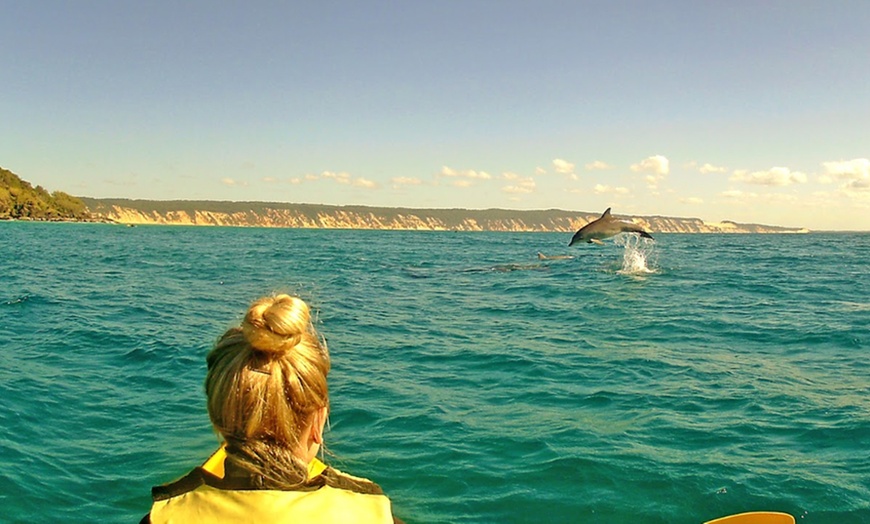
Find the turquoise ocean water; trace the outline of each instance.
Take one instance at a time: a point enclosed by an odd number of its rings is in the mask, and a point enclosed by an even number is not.
[[[208,424],[202,389],[205,355],[214,339],[239,318],[253,298],[275,291],[299,293],[313,305],[332,352],[330,463],[380,483],[392,500],[396,514],[412,523],[586,522],[599,523],[699,523],[725,514],[764,509],[790,512],[802,523],[870,523],[870,234],[748,235],[657,234],[655,243],[624,242],[566,247],[571,234],[410,232],[0,223],[0,522],[136,522],[150,508],[149,487],[176,478],[207,457],[218,443]],[[576,255],[568,260],[537,260],[538,253]]]

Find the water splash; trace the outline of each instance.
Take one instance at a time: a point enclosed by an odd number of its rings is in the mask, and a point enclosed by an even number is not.
[[[653,267],[655,242],[650,239],[643,238],[638,235],[630,234],[621,234],[614,238],[614,244],[618,246],[624,246],[623,263],[622,268],[616,273],[635,275],[656,273],[658,271]]]

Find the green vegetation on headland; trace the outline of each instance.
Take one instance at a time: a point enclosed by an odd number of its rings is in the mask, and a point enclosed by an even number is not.
[[[91,215],[84,203],[79,199],[63,192],[57,191],[50,193],[40,186],[32,187],[30,183],[26,182],[10,171],[0,168],[0,219],[36,220],[51,221],[78,220],[91,220]]]
[[[403,230],[572,232],[600,216],[601,211],[577,212],[554,209],[529,211],[498,209],[475,210],[469,209],[425,209],[262,202],[195,201],[162,201],[73,197],[59,191],[50,195],[40,187],[34,189],[9,171],[1,170],[3,175],[0,185],[0,199],[9,193],[9,213],[3,214],[4,207],[0,207],[0,217],[37,220],[72,220],[109,222],[125,224],[157,224],[305,228]],[[805,233],[806,229],[729,222],[709,223],[697,218],[622,215],[620,219],[630,221],[653,233]],[[25,188],[41,199],[32,196],[22,200],[23,192]]]

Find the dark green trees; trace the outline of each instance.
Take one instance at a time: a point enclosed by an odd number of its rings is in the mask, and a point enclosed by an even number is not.
[[[91,217],[84,203],[77,198],[60,191],[50,193],[40,186],[32,187],[30,183],[26,182],[10,171],[0,168],[0,219],[66,220],[83,220]]]

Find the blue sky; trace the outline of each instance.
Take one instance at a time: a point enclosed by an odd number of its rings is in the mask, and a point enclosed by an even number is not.
[[[150,2],[0,0],[0,165],[34,184],[80,196],[294,202],[426,208],[560,209],[596,212],[612,206],[614,214],[663,215],[829,229],[870,230],[870,6],[866,1],[487,1]]]

